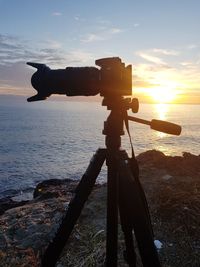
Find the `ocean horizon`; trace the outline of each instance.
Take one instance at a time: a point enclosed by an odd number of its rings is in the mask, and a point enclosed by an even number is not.
[[[94,152],[100,147],[104,147],[104,135],[102,135],[103,124],[110,112],[98,102],[49,101],[44,101],[32,103],[27,103],[25,98],[5,97],[0,98],[0,135],[1,139],[0,150],[0,197],[23,195],[25,198],[29,197],[37,183],[44,180],[53,178],[64,179],[66,178],[77,179],[81,178]],[[141,118],[146,120],[157,119],[165,120],[182,125],[182,132],[180,136],[174,136],[162,133],[152,130],[147,126],[132,122],[129,123],[135,154],[137,155],[148,150],[156,149],[168,155],[175,156],[180,156],[184,152],[188,152],[199,156],[200,142],[199,134],[200,124],[199,116],[200,114],[200,105],[166,104],[140,104],[139,112],[136,115],[129,111],[129,115]],[[122,138],[122,148],[126,149],[130,155],[130,144],[127,133]],[[100,182],[106,181],[106,170],[104,166],[99,177]]]

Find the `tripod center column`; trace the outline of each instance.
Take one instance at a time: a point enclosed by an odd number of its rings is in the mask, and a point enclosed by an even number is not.
[[[113,267],[117,266],[117,261],[118,239],[118,188],[119,168],[118,170],[119,164],[119,154],[121,143],[121,135],[124,135],[123,128],[123,119],[122,112],[118,110],[112,110],[106,122],[104,122],[104,127],[103,134],[107,136],[105,139],[107,150],[106,162],[108,170],[107,181],[107,236],[106,253],[107,257],[106,260],[106,266]]]

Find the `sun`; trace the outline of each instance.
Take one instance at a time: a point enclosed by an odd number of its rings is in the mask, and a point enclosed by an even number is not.
[[[153,99],[154,100],[159,103],[170,103],[174,101],[176,96],[175,90],[171,89],[172,88],[164,87],[165,88],[158,86],[160,87],[151,88],[151,89],[150,95]]]
[[[161,81],[157,87],[154,87],[149,90],[149,94],[154,101],[158,103],[173,103],[176,99],[177,91],[176,93],[177,84],[173,82],[174,83],[170,82],[162,81],[162,83]]]

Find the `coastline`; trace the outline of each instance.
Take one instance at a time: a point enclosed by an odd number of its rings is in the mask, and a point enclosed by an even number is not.
[[[174,157],[166,156],[161,152],[153,150],[142,153],[137,157],[140,168],[140,179],[145,191],[150,210],[155,236],[162,244],[162,248],[158,251],[164,266],[168,267],[185,266],[191,266],[196,267],[200,264],[198,256],[200,245],[198,238],[200,235],[198,224],[200,220],[200,186],[199,182],[200,172],[200,156],[196,156],[189,153],[185,153],[181,156]],[[0,266],[40,266],[40,261],[46,247],[55,234],[64,213],[65,213],[78,181],[53,179],[39,184],[34,191],[34,199],[23,203],[17,207],[12,206],[3,213],[0,218],[1,231],[0,238]],[[95,186],[92,194],[87,202],[78,222],[57,266],[77,266],[82,264],[82,266],[102,266],[105,256],[105,226],[106,184]],[[119,266],[124,266],[121,247],[123,243],[122,235],[120,233],[119,244]],[[93,265],[87,265],[89,260]]]

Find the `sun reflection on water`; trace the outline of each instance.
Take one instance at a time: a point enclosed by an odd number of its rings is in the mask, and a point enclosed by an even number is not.
[[[167,104],[160,103],[155,105],[156,117],[161,120],[167,120],[167,114],[169,111],[169,105]],[[163,138],[167,136],[167,134],[160,132],[157,131],[156,134],[158,137]]]
[[[156,112],[158,116],[159,119],[162,120],[166,120],[167,116],[166,116],[169,110],[169,105],[167,104],[160,103],[155,105]]]

